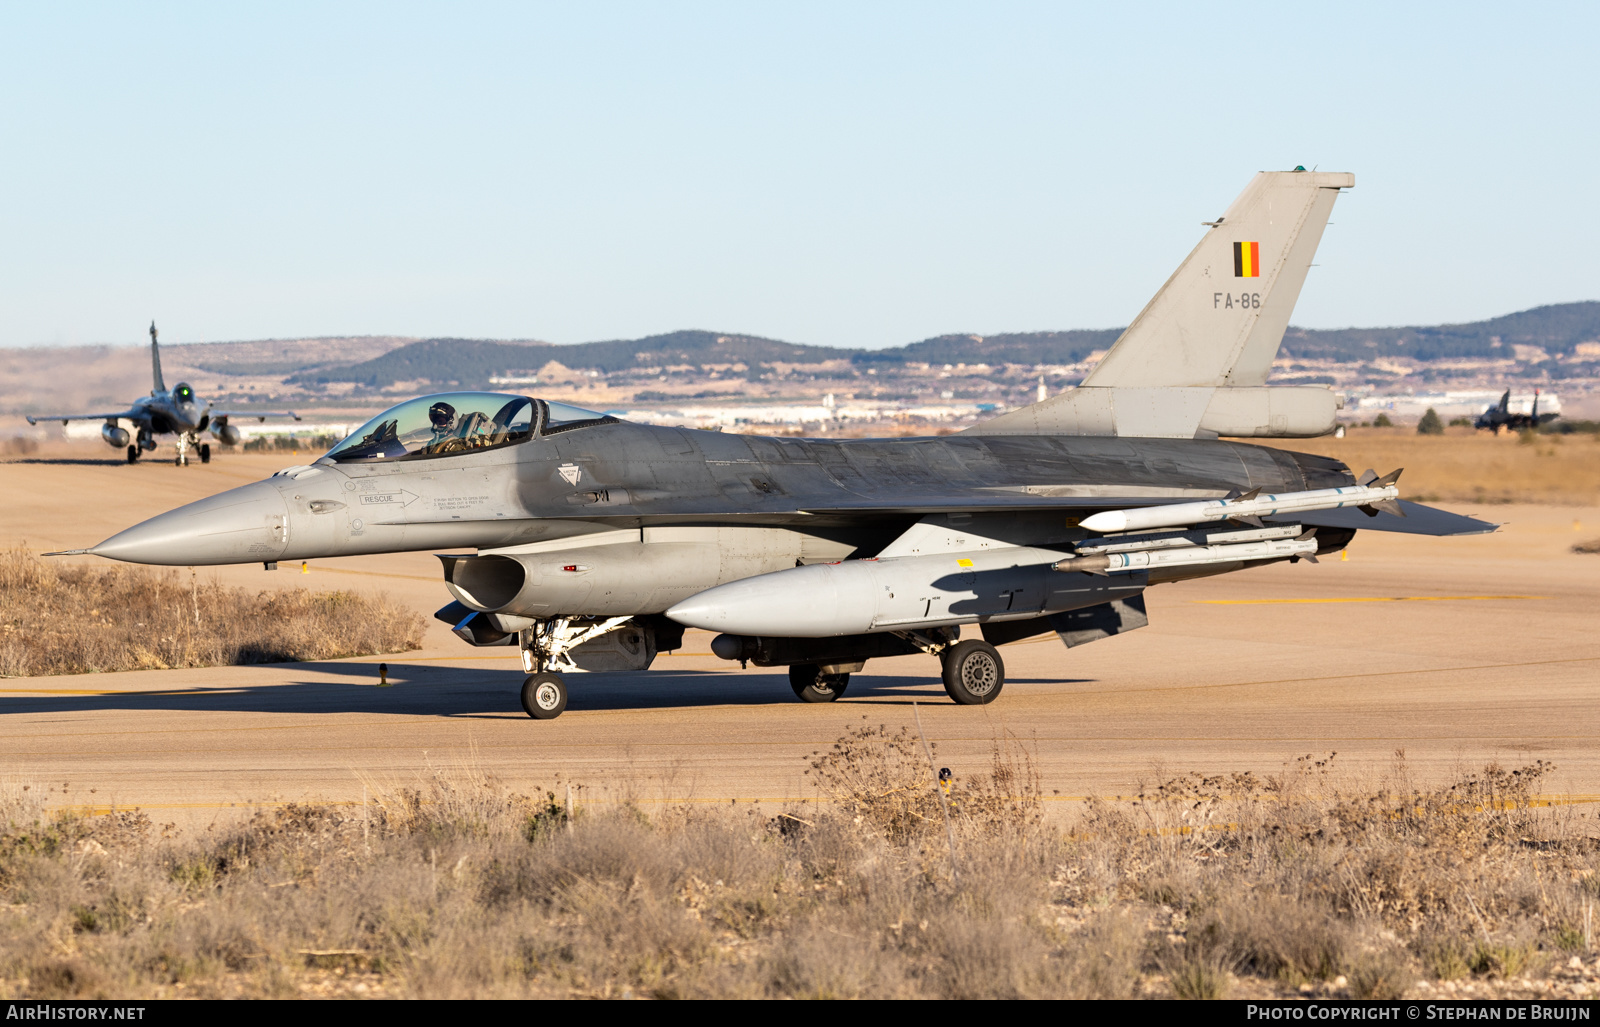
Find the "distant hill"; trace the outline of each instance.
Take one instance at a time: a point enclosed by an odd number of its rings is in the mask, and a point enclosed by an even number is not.
[[[1452,358],[1487,358],[1508,356],[1511,345],[1537,346],[1554,355],[1567,354],[1580,342],[1600,340],[1600,302],[1590,301],[1544,306],[1480,322],[1437,326],[1331,330],[1305,330],[1292,327],[1286,332],[1282,349],[1295,357],[1352,361],[1381,356],[1403,356],[1425,361]]]
[[[754,336],[689,330],[632,340],[617,340],[561,345],[542,342],[505,342],[457,339],[428,339],[402,346],[369,360],[339,368],[322,368],[289,378],[291,385],[348,380],[382,388],[397,381],[422,380],[480,385],[492,375],[511,369],[536,368],[553,359],[570,368],[608,372],[641,366],[725,364],[744,363],[748,365],[777,362],[809,364],[850,357],[857,351],[783,342]]]
[[[844,359],[860,364],[887,364],[908,362],[986,364],[1072,364],[1110,346],[1122,332],[1120,328],[1052,332],[943,335],[897,347],[868,350],[798,344],[747,335],[688,330],[636,339],[569,344],[437,338],[411,342],[355,364],[309,368],[288,379],[288,383],[353,382],[381,388],[403,380],[476,386],[509,369],[536,369],[552,359],[572,369],[611,372],[641,366],[795,363],[808,364]],[[1448,358],[1509,356],[1513,345],[1539,346],[1554,355],[1568,353],[1580,342],[1600,340],[1600,302],[1592,301],[1541,307],[1481,322],[1453,325],[1331,330],[1288,329],[1283,352],[1293,357],[1357,362],[1381,356],[1403,356],[1426,361]]]
[[[988,336],[966,335],[945,335],[891,349],[859,352],[854,358],[857,362],[914,361],[935,364],[951,363],[1014,364],[1067,364],[1082,361],[1095,351],[1108,348],[1122,332],[1121,328],[1113,329],[1023,333],[1005,333]]]

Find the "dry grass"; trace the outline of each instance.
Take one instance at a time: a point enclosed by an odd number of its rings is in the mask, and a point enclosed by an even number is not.
[[[382,596],[343,591],[311,592],[301,589],[252,592],[205,581],[193,571],[157,570],[125,565],[50,563],[21,548],[0,553],[0,677],[325,659],[418,649],[425,625],[422,616]]]
[[[571,821],[555,795],[522,796],[470,767],[432,772],[409,788],[373,788],[374,802],[362,807],[285,806],[192,839],[158,831],[137,811],[109,816],[46,815],[37,790],[0,786],[0,994],[10,997],[296,996],[333,994],[410,997],[1205,997],[1316,994],[1387,997],[1447,988],[1556,993],[1567,984],[1521,980],[1580,953],[1592,963],[1596,845],[1532,798],[1549,767],[1489,768],[1436,788],[1415,784],[1401,756],[1382,780],[1347,790],[1329,760],[1299,759],[1271,778],[1182,776],[1150,784],[1136,804],[1095,803],[1065,832],[1044,821],[1027,748],[1008,738],[996,742],[992,772],[950,787],[948,834],[932,770],[916,734],[866,726],[811,759],[814,778],[836,801],[765,815],[753,809],[666,809],[650,817],[633,807],[580,806]]]
[[[1496,436],[1470,429],[1450,428],[1441,436],[1419,436],[1413,427],[1388,428],[1350,428],[1345,439],[1325,438],[1302,440],[1250,440],[1284,449],[1330,456],[1345,462],[1358,474],[1369,466],[1383,473],[1398,467],[1406,468],[1400,484],[1403,498],[1420,501],[1517,502],[1586,505],[1600,503],[1600,434],[1537,434]]]

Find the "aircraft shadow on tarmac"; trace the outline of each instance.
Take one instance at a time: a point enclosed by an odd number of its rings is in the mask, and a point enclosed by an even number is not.
[[[127,460],[120,458],[99,459],[95,458],[22,458],[0,461],[0,463],[63,466],[123,466]]]
[[[389,688],[377,688],[374,664],[308,663],[301,665],[309,671],[361,679],[356,681],[312,681],[91,695],[19,696],[0,698],[0,715],[118,710],[286,713],[363,713],[470,718],[524,717],[517,698],[523,671],[449,668],[395,662],[389,664]],[[785,675],[780,672],[742,675],[699,671],[659,671],[646,674],[590,674],[569,676],[570,711],[633,710],[708,706],[797,704]],[[855,676],[844,702],[902,705],[914,701],[947,703],[940,681],[931,676]],[[57,680],[79,687],[92,687],[92,676]],[[1015,679],[1015,683],[1073,683],[1065,679]]]

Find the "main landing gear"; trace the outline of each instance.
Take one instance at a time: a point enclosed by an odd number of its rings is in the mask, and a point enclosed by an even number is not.
[[[817,664],[796,664],[789,667],[789,679],[794,693],[802,702],[813,703],[833,702],[844,694],[850,678],[850,673],[823,673]]]
[[[1002,659],[994,645],[978,640],[969,640],[956,643],[941,654],[943,680],[947,694],[959,705],[978,705],[990,703],[999,696],[1004,684],[1004,667]]]
[[[982,640],[958,641],[958,628],[898,633],[900,637],[940,660],[944,686],[951,699],[959,705],[985,705],[999,697],[1004,685],[1004,663],[996,647]],[[846,664],[794,664],[789,667],[789,678],[792,689],[800,702],[825,703],[835,701],[844,695],[850,679],[849,671],[862,669],[863,662]]]

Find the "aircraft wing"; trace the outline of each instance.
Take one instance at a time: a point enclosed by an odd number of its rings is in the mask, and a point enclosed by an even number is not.
[[[263,421],[269,417],[287,417],[299,422],[301,418],[295,411],[241,411],[211,410],[210,413],[213,418],[255,418],[259,421]]]
[[[139,411],[126,410],[121,412],[105,413],[92,413],[57,415],[30,415],[25,418],[30,425],[51,421],[60,421],[64,424],[72,420],[99,420],[122,419],[137,421],[147,420],[147,415]]]
[[[1297,523],[1309,526],[1372,530],[1439,536],[1482,534],[1496,531],[1499,525],[1405,500],[1398,500],[1405,513],[1404,517],[1381,511],[1375,516],[1368,516],[1359,508],[1330,509],[1283,515],[1272,520],[1282,523]]]

